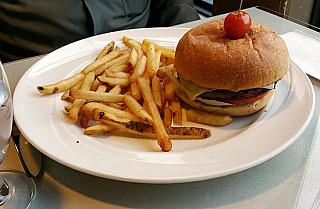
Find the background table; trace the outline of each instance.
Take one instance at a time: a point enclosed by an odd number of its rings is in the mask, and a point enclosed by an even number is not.
[[[297,140],[292,145],[275,157],[259,165],[247,170],[227,176],[209,180],[197,182],[165,185],[130,183],[105,179],[93,176],[71,169],[60,164],[43,155],[43,161],[41,173],[35,179],[38,191],[33,208],[107,208],[222,208],[274,208],[291,209],[297,205],[302,208],[309,208],[312,199],[316,196],[317,186],[319,186],[319,176],[315,170],[319,160],[311,156],[312,151],[320,150],[320,136],[318,127],[320,110],[320,84],[318,80],[311,78],[316,96],[316,109],[311,121],[307,128]],[[251,8],[246,10],[254,20],[263,24],[280,34],[292,31],[297,29],[320,39],[320,34],[309,29],[256,8]],[[11,62],[4,65],[13,89],[21,76],[27,69],[42,56]],[[23,170],[11,143],[9,150],[1,167]],[[222,16],[215,17],[176,26],[177,27],[193,27],[208,20],[222,17]],[[315,168],[311,173],[307,172],[311,166]]]

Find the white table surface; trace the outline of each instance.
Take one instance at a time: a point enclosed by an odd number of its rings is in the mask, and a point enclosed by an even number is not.
[[[43,155],[42,169],[40,174],[35,179],[37,186],[37,195],[33,207],[37,209],[48,208],[75,208],[79,209],[86,208],[196,208],[238,208],[256,208],[281,209],[302,208],[309,208],[320,187],[319,179],[320,143],[319,123],[320,105],[320,81],[311,78],[316,96],[316,106],[314,115],[308,127],[292,145],[275,157],[259,165],[247,170],[227,176],[204,181],[178,184],[167,184],[163,185],[131,183],[116,181],[93,176],[71,169],[60,164]],[[263,24],[280,34],[292,31],[297,29],[320,39],[320,34],[256,8],[251,8],[246,10],[254,20]],[[4,66],[12,86],[12,91],[21,76],[33,63],[42,57],[40,56],[5,64]],[[11,143],[9,149],[1,168],[23,170]],[[210,19],[204,19],[199,21],[183,24],[176,27],[192,27]]]

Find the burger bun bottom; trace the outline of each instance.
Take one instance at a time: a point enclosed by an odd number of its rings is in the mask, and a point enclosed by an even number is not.
[[[253,103],[242,105],[219,106],[214,106],[205,104],[199,101],[193,100],[191,100],[188,98],[186,93],[177,88],[175,92],[178,97],[187,104],[197,109],[219,114],[223,114],[231,116],[244,116],[252,114],[257,112],[263,108],[271,99],[275,91],[274,89],[269,91],[264,97],[257,101]]]

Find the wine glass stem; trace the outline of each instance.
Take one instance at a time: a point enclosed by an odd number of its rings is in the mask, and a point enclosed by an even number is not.
[[[4,179],[0,177],[1,186],[0,189],[0,206],[4,204],[10,197],[10,193],[8,184],[7,183]]]

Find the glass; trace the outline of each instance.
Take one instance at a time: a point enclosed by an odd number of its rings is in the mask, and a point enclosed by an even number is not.
[[[29,208],[31,204],[34,199],[36,192],[36,188],[33,179],[29,178],[26,174],[19,171],[13,170],[2,170],[0,173],[0,207],[3,208],[19,209],[20,208]],[[11,134],[13,121],[13,117],[12,98],[9,83],[6,74],[2,65],[0,60],[0,122],[0,162],[1,164],[6,153],[8,147]]]

